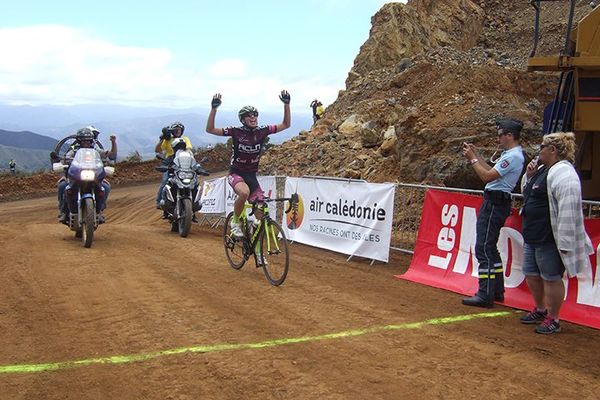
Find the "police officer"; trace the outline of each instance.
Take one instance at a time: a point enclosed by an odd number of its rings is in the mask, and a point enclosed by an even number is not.
[[[505,118],[496,121],[498,149],[503,150],[499,159],[492,161],[496,163],[492,167],[480,156],[473,144],[469,143],[464,143],[462,152],[480,179],[485,183],[484,200],[478,215],[476,229],[476,242],[475,251],[479,266],[479,289],[475,295],[461,300],[464,305],[484,307],[492,307],[495,301],[504,301],[504,276],[501,259],[497,247],[497,243],[501,229],[510,213],[511,205],[511,193],[516,185],[522,172],[524,163],[524,157],[520,142],[520,135],[523,125],[521,121],[509,118]]]

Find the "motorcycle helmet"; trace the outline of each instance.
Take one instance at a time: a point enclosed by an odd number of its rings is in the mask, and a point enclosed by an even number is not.
[[[182,135],[185,129],[184,125],[180,122],[178,120],[171,125],[171,129],[172,127],[173,131],[176,131],[176,128],[180,128],[181,130]]]
[[[100,131],[96,128],[93,126],[91,125],[86,128],[88,128],[92,131],[94,135],[94,139],[97,140],[100,133]]]
[[[184,139],[180,138],[174,138],[171,143],[171,146],[174,152],[176,152],[179,150],[185,150],[186,148],[186,143]]]
[[[259,113],[257,109],[255,107],[251,106],[244,106],[239,110],[238,115],[239,119],[243,124],[243,119],[247,116],[251,114],[255,114],[256,117],[258,117]]]
[[[76,134],[76,140],[80,145],[84,143],[85,142],[91,144],[92,144],[95,138],[94,132],[89,128],[91,127],[86,127],[78,130]]]

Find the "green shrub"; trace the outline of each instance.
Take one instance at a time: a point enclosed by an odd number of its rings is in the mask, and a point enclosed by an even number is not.
[[[137,150],[135,150],[126,157],[125,158],[123,161],[128,162],[134,162],[138,163],[142,161],[142,158],[140,154]]]

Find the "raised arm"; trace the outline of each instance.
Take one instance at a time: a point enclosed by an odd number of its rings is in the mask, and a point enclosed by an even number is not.
[[[291,125],[291,119],[290,102],[291,98],[289,93],[285,90],[282,90],[280,96],[279,95],[280,100],[284,103],[284,114],[283,121],[277,125],[277,132],[280,132],[290,127]]]
[[[117,158],[117,144],[116,137],[115,135],[111,135],[110,138],[111,144],[111,148],[109,152],[108,151],[107,156],[110,160],[115,161]]]
[[[469,143],[463,143],[463,150],[462,148],[463,155],[470,163],[474,171],[483,182],[486,183],[490,182],[499,178],[500,176],[497,170],[485,162],[483,158],[478,152],[476,148],[473,144]]]
[[[159,141],[156,145],[155,147],[155,151],[156,153],[160,153],[163,151],[162,148],[162,144],[165,139],[165,134],[168,128],[163,126],[161,135],[159,137]]]
[[[217,109],[221,104],[221,95],[222,94],[218,93],[213,96],[211,103],[211,109],[208,118],[207,117],[206,132],[218,136],[224,136],[224,128],[215,128],[215,120]]]

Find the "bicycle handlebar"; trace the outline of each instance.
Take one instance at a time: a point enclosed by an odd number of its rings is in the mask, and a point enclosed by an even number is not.
[[[252,210],[250,215],[253,215],[256,208],[260,202],[265,202],[263,203],[272,202],[288,201],[289,203],[287,209],[286,208],[285,212],[287,215],[291,210],[294,204],[297,204],[299,201],[299,197],[297,193],[293,193],[290,198],[273,198],[275,199],[267,198],[263,198],[262,200],[255,202],[252,203]]]

